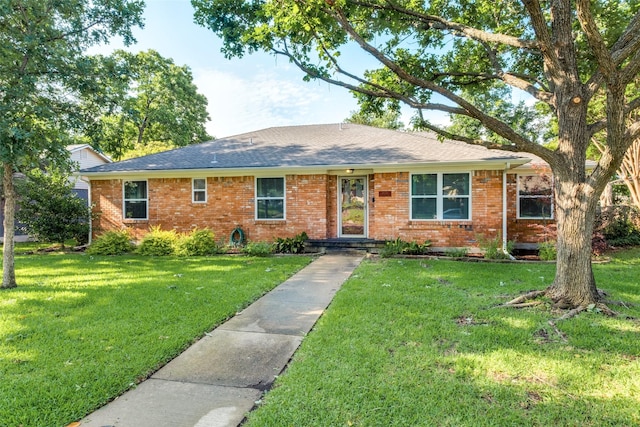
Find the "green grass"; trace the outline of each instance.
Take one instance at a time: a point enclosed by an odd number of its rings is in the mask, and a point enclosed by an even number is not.
[[[623,426],[640,425],[640,322],[623,318],[609,318],[595,312],[583,312],[578,317],[557,323],[563,339],[547,322],[560,316],[547,306],[519,310],[496,307],[525,291],[544,288],[553,278],[555,266],[551,264],[496,264],[430,260],[389,259],[365,261],[344,285],[314,330],[307,336],[286,373],[280,377],[259,408],[250,414],[247,426]],[[613,307],[628,316],[640,317],[640,250],[618,253],[611,263],[595,265],[595,274],[600,287],[609,292],[611,300],[624,300],[636,307]]]
[[[19,285],[16,289],[0,291],[0,426],[63,426],[82,417],[131,387],[171,359],[208,331],[284,280],[310,261],[308,257],[249,258],[245,257],[157,258],[134,256],[108,257],[53,253],[45,255],[17,256],[16,273]]]

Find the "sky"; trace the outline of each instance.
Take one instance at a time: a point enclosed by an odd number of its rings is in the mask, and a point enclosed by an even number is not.
[[[125,48],[118,40],[113,40],[110,45],[91,50],[90,53],[108,54],[115,49],[122,48],[134,52],[154,49],[166,58],[172,58],[177,65],[187,65],[192,71],[198,91],[208,98],[208,109],[211,120],[207,125],[208,134],[219,138],[276,126],[334,123],[342,122],[358,109],[356,101],[352,94],[345,89],[322,82],[303,82],[304,73],[283,57],[276,57],[263,53],[256,53],[240,59],[227,60],[219,50],[223,43],[213,32],[193,22],[193,8],[189,0],[146,0],[144,29],[134,29],[137,44]],[[367,53],[353,51],[349,53],[351,62],[361,66],[368,63],[374,64],[373,59],[366,58]]]

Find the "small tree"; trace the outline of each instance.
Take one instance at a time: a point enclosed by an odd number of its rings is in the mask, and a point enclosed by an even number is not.
[[[207,98],[198,92],[189,67],[176,65],[172,59],[163,57],[154,50],[134,54],[118,49],[110,57],[94,56],[98,68],[110,71],[98,73],[104,77],[101,88],[91,93],[84,92],[82,107],[87,118],[84,133],[92,145],[102,149],[117,160],[158,152],[205,141],[211,139],[205,128],[206,122],[210,120],[207,110]]]
[[[65,240],[74,239],[80,243],[85,243],[88,238],[89,228],[90,210],[85,201],[76,195],[72,190],[73,186],[65,174],[58,172],[47,174],[39,170],[34,170],[18,186],[18,191],[20,202],[16,217],[24,226],[27,232],[39,240],[47,242],[60,243],[63,248]]]

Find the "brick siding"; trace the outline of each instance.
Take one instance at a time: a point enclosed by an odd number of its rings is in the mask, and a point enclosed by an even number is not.
[[[338,178],[334,175],[315,174],[311,175],[287,175],[285,180],[286,200],[286,220],[255,220],[255,178],[251,176],[227,177],[207,177],[207,203],[192,203],[192,178],[148,178],[148,220],[122,219],[123,200],[122,179],[91,180],[92,200],[97,217],[93,223],[94,237],[103,231],[127,227],[138,240],[153,226],[187,232],[196,227],[212,229],[220,241],[228,241],[230,233],[239,225],[250,241],[269,241],[277,237],[290,237],[304,231],[313,239],[338,238]],[[479,236],[494,238],[502,232],[502,171],[472,171],[471,221],[450,220],[442,221],[410,221],[409,186],[410,173],[406,172],[377,173],[368,176],[368,238],[383,240],[400,237],[404,240],[431,241],[434,247],[475,247]],[[533,220],[517,220],[516,215],[516,193],[515,174],[508,176],[508,239],[520,242],[535,242],[539,240],[539,230],[530,227],[539,223]]]

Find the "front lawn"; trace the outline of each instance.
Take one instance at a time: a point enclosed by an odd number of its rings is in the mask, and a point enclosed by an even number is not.
[[[248,426],[640,426],[640,321],[621,318],[609,318],[595,312],[584,312],[575,318],[557,323],[557,331],[547,322],[562,315],[540,306],[526,309],[501,308],[497,306],[526,291],[543,288],[552,280],[555,266],[551,264],[496,264],[427,260],[389,259],[365,261],[344,285],[314,330],[304,340],[292,363],[265,398],[261,407],[250,414]],[[621,300],[636,306],[611,306],[625,315],[640,318],[640,249],[616,254],[611,263],[594,265],[598,286],[608,292],[610,300]]]
[[[17,256],[16,273],[19,285],[16,289],[0,291],[0,426],[63,426],[82,417],[131,387],[178,354],[198,338],[309,263],[308,257],[249,258],[245,257],[157,258],[135,256],[95,257],[78,254],[53,254]]]

